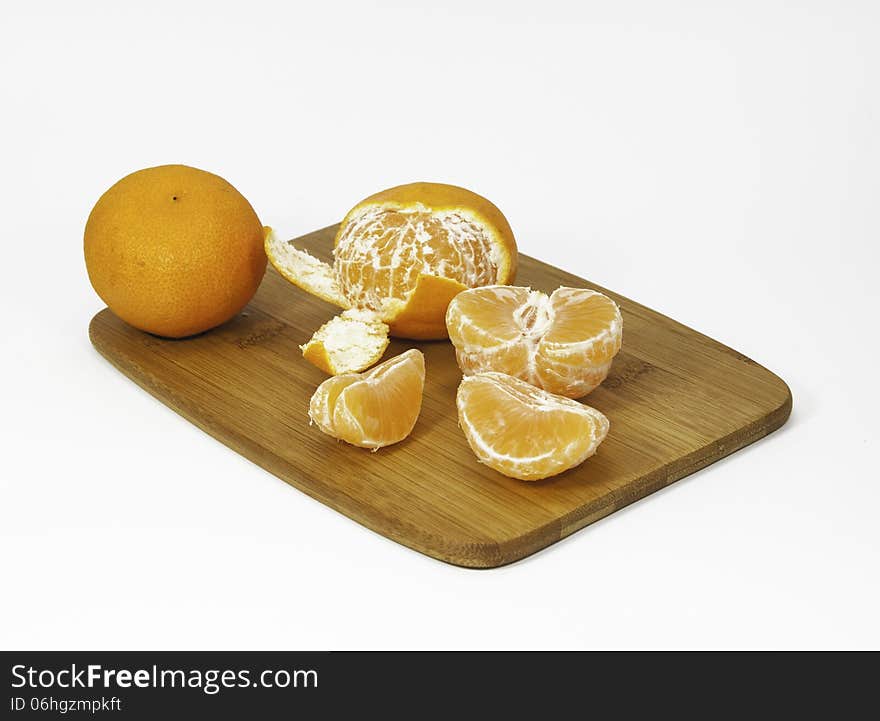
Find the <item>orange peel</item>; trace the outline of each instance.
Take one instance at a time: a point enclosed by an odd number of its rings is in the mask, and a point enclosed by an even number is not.
[[[390,328],[371,313],[352,309],[336,316],[319,328],[308,342],[300,347],[306,360],[330,375],[361,371],[373,365],[381,358],[389,343],[388,333]]]

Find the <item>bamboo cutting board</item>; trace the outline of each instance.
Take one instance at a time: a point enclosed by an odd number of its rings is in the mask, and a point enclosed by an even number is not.
[[[477,462],[457,424],[455,393],[461,377],[450,342],[392,341],[385,358],[415,346],[426,354],[426,379],[422,412],[410,438],[374,453],[338,442],[308,424],[308,400],[325,375],[302,358],[297,346],[339,310],[290,285],[270,268],[254,300],[239,316],[216,330],[185,340],[163,340],[128,327],[105,308],[93,318],[89,331],[93,345],[119,370],[203,430],[292,485],[373,530],[425,554],[457,565],[488,568],[518,560],[637,500],[767,435],[786,421],[792,405],[789,389],[779,377],[742,355],[654,311],[558,269],[521,254],[517,284],[549,292],[561,285],[600,289],[620,305],[624,320],[624,343],[604,384],[584,399],[611,419],[611,431],[595,456],[576,468],[546,481],[527,483],[507,478]],[[297,239],[296,244],[329,261],[336,225]]]

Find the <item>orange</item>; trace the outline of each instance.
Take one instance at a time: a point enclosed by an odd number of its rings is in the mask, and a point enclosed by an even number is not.
[[[522,480],[533,481],[553,476],[578,465],[593,454],[607,434],[609,427],[608,419],[599,411],[571,399],[549,393],[519,379],[498,372],[486,372],[464,377],[457,392],[458,420],[470,446],[480,461],[504,475]]]
[[[117,316],[132,326],[157,335],[178,338],[203,332],[233,318],[252,298],[265,272],[264,229],[249,202],[222,177],[185,165],[168,165],[139,170],[121,179],[101,196],[87,220],[84,236],[84,254],[89,277],[96,292]]]
[[[424,357],[420,351],[411,349],[363,373],[347,373],[334,376],[321,383],[310,400],[309,417],[324,433],[354,445],[375,450],[402,440],[410,434],[420,413],[425,375]]]
[[[577,399],[590,392],[604,380],[622,341],[622,318],[618,307],[611,299],[593,290],[561,287],[549,295],[525,287],[490,286],[465,291],[456,296],[449,305],[446,320],[450,339],[455,347],[459,365],[465,374],[493,371],[509,374],[550,392]]]
[[[266,242],[267,256],[283,276],[296,285],[340,307],[370,311],[389,326],[392,336],[417,339],[446,338],[445,312],[451,298],[466,288],[512,281],[516,273],[517,254],[514,236],[503,214],[490,201],[466,189],[450,185],[423,182],[394,187],[366,198],[350,210],[340,225],[335,240],[333,265],[328,265],[288,243],[269,237]]]

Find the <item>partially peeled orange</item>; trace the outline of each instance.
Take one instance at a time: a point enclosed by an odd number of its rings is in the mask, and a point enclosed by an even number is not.
[[[290,244],[269,236],[265,246],[270,261],[286,279],[314,295],[343,308],[371,313],[371,319],[388,325],[392,336],[417,340],[447,338],[445,315],[450,300],[462,290],[485,285],[510,283],[515,276],[517,260],[516,244],[510,226],[498,208],[486,199],[464,188],[436,183],[415,183],[387,189],[358,203],[344,218],[335,237],[333,265],[327,264]]]

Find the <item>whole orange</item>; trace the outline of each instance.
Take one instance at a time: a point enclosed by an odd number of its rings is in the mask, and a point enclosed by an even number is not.
[[[161,336],[179,338],[203,332],[232,318],[251,300],[265,272],[264,230],[252,206],[230,183],[215,174],[183,165],[167,165],[140,170],[121,179],[102,195],[90,213],[84,232],[84,254],[90,281],[97,293],[115,314],[134,327]]]

